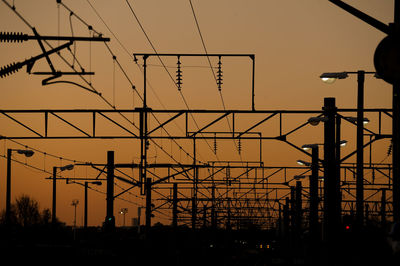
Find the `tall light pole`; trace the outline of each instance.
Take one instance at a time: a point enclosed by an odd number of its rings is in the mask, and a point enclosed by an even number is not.
[[[60,167],[53,166],[53,172],[52,183],[53,181],[52,188],[52,225],[54,226],[56,223],[56,187],[57,173],[57,169],[60,169],[60,172],[67,170],[72,170],[74,167],[75,166],[71,164]]]
[[[311,144],[303,145],[302,149],[310,149],[318,145],[324,145],[324,194],[324,237],[329,238],[328,233],[331,237],[335,237],[335,231],[339,226],[341,215],[340,179],[340,172],[338,168],[340,167],[340,147],[345,146],[347,142],[346,140],[340,140],[340,124],[337,117],[335,119],[336,107],[334,98],[325,98],[324,116],[314,117],[309,118],[308,121],[312,126],[317,126],[320,122],[324,122],[324,144]]]
[[[127,212],[128,214],[128,208],[121,208],[120,213],[121,214],[123,215],[123,227],[125,227],[125,216]]]
[[[6,189],[6,214],[5,212],[6,218],[6,224],[9,225],[11,221],[11,193],[11,170],[12,152],[15,151],[19,154],[23,154],[27,157],[31,157],[34,153],[35,152],[31,150],[13,149],[7,149],[7,168]]]
[[[78,203],[79,205],[79,201],[78,199],[74,199],[74,201],[73,199],[71,205],[74,206],[74,230],[73,228],[74,232],[74,241],[76,237],[76,210]]]
[[[364,165],[363,167],[364,159],[364,154],[363,150],[364,146],[363,136],[364,124],[364,83],[366,74],[377,74],[374,72],[367,72],[360,70],[356,72],[341,72],[325,73],[321,74],[320,78],[326,83],[331,84],[337,79],[344,79],[353,74],[357,74],[357,85],[358,83],[357,92],[357,132],[356,130],[357,138],[357,144],[356,161],[357,165],[356,174],[356,223],[358,228],[362,227],[364,223]]]
[[[315,244],[318,239],[318,205],[319,201],[318,192],[318,183],[319,177],[318,173],[319,169],[319,147],[325,144],[320,144],[314,143],[316,144],[306,144],[302,146],[303,150],[307,151],[311,149],[311,153],[312,161],[311,163],[300,160],[298,160],[298,163],[303,165],[310,166],[312,172],[309,178],[310,196],[309,224],[310,230],[310,236],[311,244]],[[340,140],[338,145],[339,149],[347,144],[347,140]]]
[[[309,192],[310,196],[309,213],[309,221],[310,243],[313,247],[317,241],[318,237],[318,204],[319,200],[318,195],[318,182],[319,160],[319,151],[318,144],[307,144],[302,146],[303,150],[307,150],[311,149],[312,153],[311,172],[312,172],[309,178]]]

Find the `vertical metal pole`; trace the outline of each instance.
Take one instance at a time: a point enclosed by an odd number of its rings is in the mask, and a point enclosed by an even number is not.
[[[312,149],[312,162],[311,169],[312,173],[310,177],[309,183],[310,189],[309,221],[309,225],[310,239],[312,244],[316,242],[318,235],[318,174],[319,164],[318,166],[319,148],[314,146]]]
[[[143,108],[140,113],[140,128],[139,126],[141,145],[141,153],[140,174],[141,194],[144,195],[145,193],[145,183],[147,179],[147,150],[148,146],[147,131],[147,79],[147,66],[146,62],[148,57],[146,54],[143,58],[143,70],[144,82],[143,86],[144,90],[143,95]]]
[[[207,208],[204,204],[203,209],[203,227],[204,229],[207,225]]]
[[[193,183],[193,189],[192,208],[192,228],[193,230],[196,229],[197,209],[197,189],[198,179],[197,181],[198,175],[197,176],[198,170],[196,166],[196,138],[193,138],[193,164],[194,168]]]
[[[140,235],[141,221],[141,211],[142,207],[138,207],[137,212],[138,210],[137,218],[138,216],[138,232]]]
[[[282,209],[281,204],[278,200],[278,212],[279,210],[278,215],[278,235],[281,239],[282,235]]]
[[[335,112],[336,114],[335,98],[324,98],[324,114],[327,119],[324,125],[324,196],[324,235],[328,241],[333,240],[336,235],[336,232],[338,228],[338,219],[340,216],[340,210],[338,207],[337,191],[339,188],[339,183],[337,179],[335,150]]]
[[[106,218],[105,223],[106,231],[113,231],[115,227],[114,206],[114,167],[115,169],[114,160],[114,151],[108,151],[107,154],[107,194],[106,198],[107,202],[106,209]]]
[[[89,182],[85,181],[84,186],[84,229],[87,229],[88,215],[88,183]]]
[[[293,230],[294,232],[296,229],[295,206],[296,202],[295,199],[295,188],[294,186],[290,186],[290,219],[291,227]]]
[[[230,210],[231,200],[229,196],[227,199],[227,222],[226,229],[229,230],[231,229],[231,208]]]
[[[57,167],[53,167],[53,173],[52,196],[52,225],[54,226],[56,223],[56,177]]]
[[[289,215],[289,199],[287,196],[285,199],[285,204],[283,210],[283,229],[285,237],[286,239],[289,235],[290,218]]]
[[[214,181],[212,185],[211,198],[211,225],[214,230],[216,227],[216,221],[215,204],[215,188]]]
[[[11,222],[11,179],[11,163],[12,149],[7,149],[7,166],[6,191],[6,214],[5,212],[6,218],[6,223],[8,226]]]
[[[302,189],[302,185],[301,181],[296,181],[295,201],[295,217],[296,223],[295,228],[296,226],[296,238],[298,238],[300,236],[302,224],[302,195],[301,193]]]
[[[179,184],[175,183],[173,185],[173,218],[172,224],[173,228],[177,228],[177,224],[178,212],[177,208],[178,202],[178,185]]]
[[[143,107],[144,109],[147,108],[147,66],[146,62],[148,57],[149,56],[145,55],[143,57],[143,70],[144,82],[143,86],[144,90],[143,95]]]
[[[141,187],[141,195],[144,195],[145,193],[145,184],[146,172],[144,171],[145,159],[145,150],[146,148],[144,134],[144,114],[143,110],[140,110],[139,115],[139,123],[140,139],[141,145],[140,156],[139,175]]]
[[[363,184],[364,180],[364,176],[363,172],[364,168],[363,163],[364,163],[363,142],[363,131],[364,109],[364,89],[365,71],[358,71],[357,74],[358,87],[357,106],[357,159],[356,192],[356,222],[357,228],[361,228],[364,224],[364,188]]]
[[[338,202],[337,202],[339,210],[338,209],[339,217],[339,223],[341,220],[341,205],[342,197],[340,188],[341,172],[340,163],[341,165],[341,145],[340,147],[341,141],[341,118],[336,112],[336,138],[335,149],[335,153],[336,159],[335,157],[336,165],[336,176],[338,184],[338,187],[336,191],[337,195],[336,195]]]
[[[252,111],[255,111],[255,55],[253,55],[251,56],[252,62]]]
[[[381,225],[383,229],[385,228],[386,224],[386,189],[384,188],[382,189],[381,190],[382,194],[381,199]]]
[[[392,156],[393,172],[393,218],[394,222],[400,222],[400,134],[399,130],[400,116],[400,81],[395,81],[393,85],[393,105],[392,132],[393,152]],[[394,22],[395,34],[398,36],[400,29],[400,0],[395,0],[394,15]],[[397,38],[397,43],[399,42]]]
[[[146,232],[149,232],[149,230],[151,227],[152,206],[151,201],[152,201],[151,196],[151,188],[152,184],[151,182],[151,178],[147,178],[146,181],[146,188],[145,186],[146,196]]]
[[[399,222],[400,220],[400,160],[400,138],[399,133],[400,135],[399,129],[400,117],[400,86],[397,84],[393,86],[393,113],[392,124],[393,122],[392,129],[392,139],[393,147],[392,154],[393,176],[393,220]]]

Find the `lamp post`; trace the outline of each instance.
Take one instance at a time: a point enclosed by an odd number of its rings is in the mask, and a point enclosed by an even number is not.
[[[57,169],[60,169],[60,172],[67,170],[72,170],[74,167],[75,166],[71,164],[60,167],[53,166],[53,173],[52,182],[53,180],[52,189],[52,225],[54,226],[56,223],[56,187],[57,173]]]
[[[356,72],[345,72],[323,73],[320,77],[324,82],[329,84],[333,83],[337,79],[343,79],[347,78],[350,74],[356,74],[357,76],[358,89],[357,90],[357,156],[356,187],[356,223],[358,228],[363,226],[364,220],[364,187],[363,183],[364,179],[364,169],[363,165],[364,159],[363,147],[364,143],[363,138],[364,111],[364,88],[365,74],[373,74],[377,77],[375,72],[368,72],[360,70]]]
[[[315,126],[319,124],[319,122],[324,122],[324,202],[324,236],[330,241],[334,242],[336,238],[336,232],[338,231],[341,218],[341,211],[340,204],[341,206],[340,191],[340,173],[338,167],[339,161],[337,156],[340,154],[340,123],[336,123],[338,119],[335,118],[336,112],[335,98],[324,98],[323,116],[309,118],[308,121],[311,125]]]
[[[302,149],[307,150],[311,149],[312,154],[311,171],[312,172],[309,178],[309,191],[310,195],[309,214],[309,221],[310,243],[313,247],[318,239],[318,204],[319,200],[318,195],[318,182],[319,160],[319,151],[318,144],[307,144],[302,146]]]
[[[74,225],[73,229],[74,233],[74,241],[76,238],[76,210],[78,203],[79,205],[79,201],[78,199],[74,199],[74,201],[73,199],[71,205],[74,206]]]
[[[123,215],[123,227],[125,227],[125,216],[127,212],[128,214],[128,208],[121,208],[120,213],[121,214]]]
[[[6,218],[6,224],[9,225],[11,221],[10,219],[11,209],[11,170],[12,152],[15,151],[19,154],[23,154],[27,157],[31,157],[34,153],[35,152],[31,150],[13,149],[7,149],[7,168],[6,189],[6,214],[5,212]]]

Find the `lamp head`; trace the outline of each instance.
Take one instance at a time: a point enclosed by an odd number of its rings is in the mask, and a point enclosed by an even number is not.
[[[297,160],[297,163],[300,165],[306,166],[310,166],[311,164],[308,162],[301,160]]]
[[[313,148],[317,148],[318,146],[318,144],[306,144],[301,147],[301,148],[306,151],[312,149]]]
[[[312,117],[308,119],[308,123],[309,123],[313,126],[315,126],[319,124],[321,122],[326,122],[328,119],[325,117]]]
[[[34,152],[35,151],[29,150],[18,150],[16,151],[20,154],[24,154],[26,157],[30,157],[33,156]]]
[[[70,165],[66,165],[59,168],[61,171],[70,170],[71,170],[75,167],[74,166],[73,164],[68,164]]]
[[[357,123],[357,117],[345,117],[346,120],[353,123]],[[363,124],[365,125],[369,123],[370,121],[368,118],[364,117],[363,120]]]
[[[347,145],[347,140],[341,140],[340,142],[340,146],[343,147]]]
[[[332,73],[324,73],[320,75],[321,80],[325,83],[330,84],[334,83],[336,80],[337,79],[344,79],[348,77],[348,73],[346,72],[334,72]]]

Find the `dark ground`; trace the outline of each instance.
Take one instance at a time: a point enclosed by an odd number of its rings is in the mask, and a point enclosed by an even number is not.
[[[181,228],[174,230],[170,227],[163,226],[153,227],[147,236],[137,233],[137,228],[118,228],[112,233],[106,233],[101,228],[77,229],[75,236],[71,227],[59,227],[55,230],[48,227],[14,228],[2,226],[0,230],[0,255],[3,261],[0,265],[154,265],[267,265],[309,265],[313,262],[318,265],[400,265],[398,258],[394,257],[387,241],[386,233],[377,228],[367,228],[360,232],[342,232],[337,243],[328,247],[325,243],[319,242],[313,250],[309,248],[306,236],[302,236],[301,240],[295,241],[290,236],[279,240],[275,231],[266,231],[251,229],[238,231],[234,230],[222,230],[200,229],[194,232],[188,228]]]

